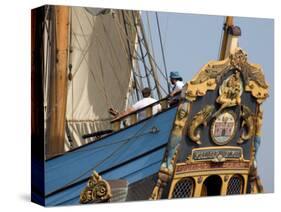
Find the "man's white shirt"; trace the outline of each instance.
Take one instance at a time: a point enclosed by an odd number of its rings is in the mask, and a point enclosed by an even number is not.
[[[184,83],[183,82],[178,80],[178,82],[177,80],[173,89],[173,91],[177,91],[182,89],[184,85]]]
[[[150,97],[147,97],[135,103],[132,107],[134,110],[138,110],[147,106],[156,102],[157,100],[154,99]],[[157,104],[153,106],[152,111],[153,115],[161,111],[161,105],[159,104]],[[142,111],[138,113],[138,119],[139,121],[145,119],[146,117],[146,112],[144,111]]]

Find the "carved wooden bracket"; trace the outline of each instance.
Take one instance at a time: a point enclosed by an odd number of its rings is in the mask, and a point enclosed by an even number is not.
[[[81,204],[94,203],[108,202],[112,196],[110,186],[107,181],[102,178],[97,172],[93,171],[93,173],[89,180],[85,189],[81,192],[80,197],[80,202]]]

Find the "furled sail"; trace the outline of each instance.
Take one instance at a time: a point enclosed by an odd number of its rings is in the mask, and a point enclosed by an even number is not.
[[[65,149],[68,150],[89,142],[89,139],[83,139],[81,135],[110,128],[108,109],[112,107],[118,111],[124,110],[127,104],[129,96],[128,94],[133,90],[132,75],[133,56],[136,48],[136,33],[135,28],[131,26],[132,20],[132,14],[139,15],[137,12],[103,9],[98,9],[78,7],[71,7],[70,18],[70,34],[69,65],[67,98],[66,115],[66,136]]]

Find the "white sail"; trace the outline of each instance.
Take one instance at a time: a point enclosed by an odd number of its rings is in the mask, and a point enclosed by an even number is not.
[[[130,26],[132,22],[132,12],[127,11],[115,10],[97,9],[95,10],[87,8],[77,7],[71,7],[70,32],[69,75],[67,99],[66,120],[66,140],[65,144],[66,150],[85,144],[90,141],[82,138],[82,135],[110,128],[109,120],[110,118],[108,110],[111,107],[119,111],[125,110],[128,98],[128,93],[131,93],[132,67],[133,62],[130,55],[134,55],[135,48],[136,34],[134,27]],[[129,41],[131,52],[129,52],[128,41]],[[126,36],[125,25],[127,26],[127,34]],[[124,16],[126,24],[124,24],[123,14]]]

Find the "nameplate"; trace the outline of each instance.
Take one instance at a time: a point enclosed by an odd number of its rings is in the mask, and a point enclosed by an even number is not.
[[[227,160],[238,160],[243,158],[243,156],[242,149],[239,147],[223,147],[219,148],[202,148],[194,149],[192,152],[192,157],[191,157],[193,161],[208,161],[219,162],[223,162]]]

